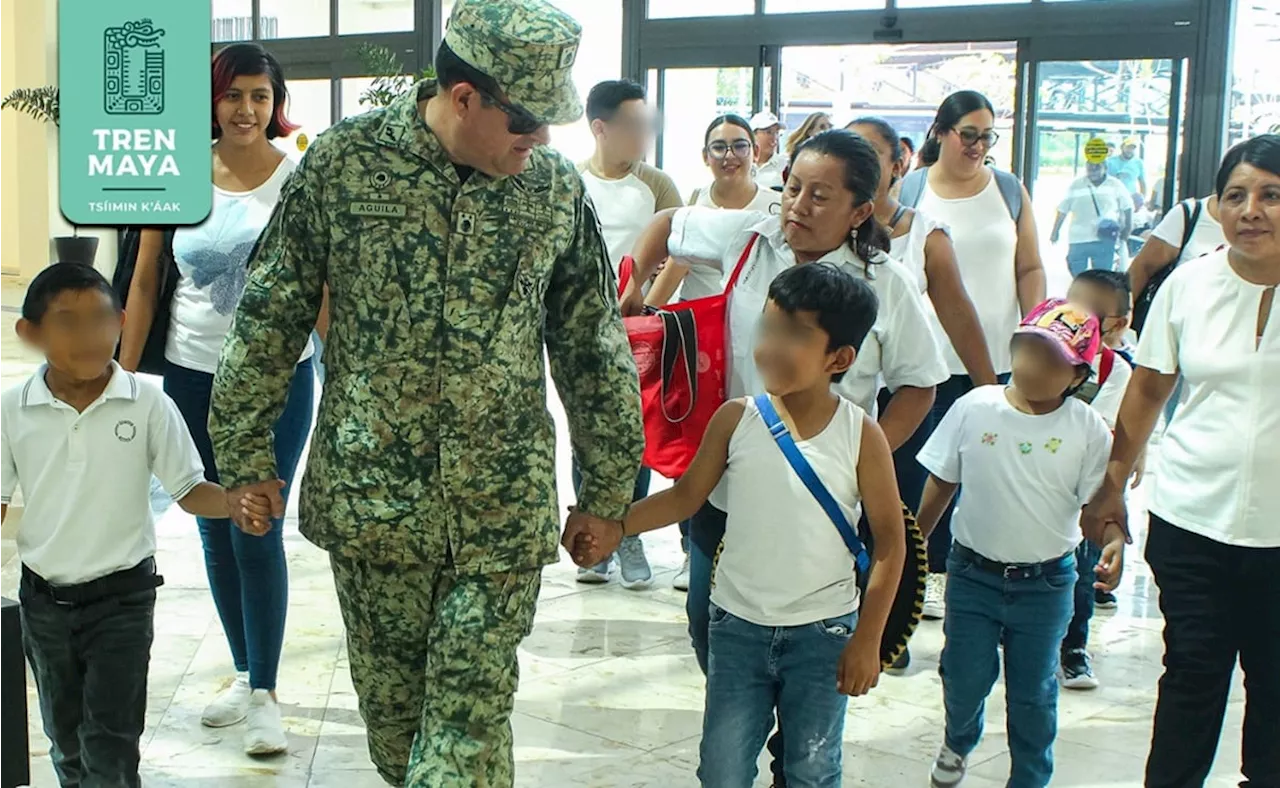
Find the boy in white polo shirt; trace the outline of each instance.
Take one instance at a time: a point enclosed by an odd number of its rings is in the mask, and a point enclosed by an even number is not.
[[[153,472],[185,511],[208,517],[228,517],[228,505],[223,488],[205,481],[202,464],[186,427],[174,404],[157,388],[140,381],[111,361],[124,318],[118,297],[99,272],[82,264],[57,263],[44,270],[29,286],[16,330],[24,342],[42,351],[48,362],[23,384],[5,392],[0,400],[0,444],[3,456],[3,518],[16,488],[22,486],[25,508],[17,539],[22,568],[20,595],[24,650],[33,670],[53,765],[62,786],[138,786],[139,740],[144,727],[147,677],[157,587],[163,583],[154,566],[155,536],[148,492]],[[271,510],[264,498],[239,502],[265,530]]]

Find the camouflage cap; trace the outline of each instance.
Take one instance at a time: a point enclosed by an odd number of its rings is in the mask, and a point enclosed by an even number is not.
[[[459,0],[455,4],[443,40],[458,57],[497,82],[512,103],[522,106],[540,120],[553,125],[574,122],[582,116],[583,108],[571,76],[581,37],[581,25],[571,17],[543,0]]]

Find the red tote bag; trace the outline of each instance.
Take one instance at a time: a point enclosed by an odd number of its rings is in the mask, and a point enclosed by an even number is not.
[[[751,238],[741,255],[723,293],[674,304],[646,315],[623,319],[639,375],[645,438],[644,465],[668,478],[677,478],[687,470],[697,452],[710,420],[726,399],[728,356],[728,299],[757,240],[758,235]],[[623,260],[619,278],[621,293],[632,276],[633,261],[628,257]]]

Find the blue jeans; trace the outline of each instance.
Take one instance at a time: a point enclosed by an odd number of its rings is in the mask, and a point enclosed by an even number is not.
[[[135,788],[139,785],[140,739],[145,727],[149,658],[153,639],[156,593],[154,589],[105,598],[83,605],[62,605],[40,592],[24,576],[19,589],[23,647],[36,682],[44,730],[50,741],[50,759],[61,785],[112,788]]]
[[[1101,556],[1101,548],[1089,540],[1083,540],[1076,550],[1076,558],[1078,578],[1075,586],[1073,612],[1061,649],[1063,653],[1076,649],[1083,649],[1087,647],[1090,621],[1094,613],[1096,595],[1093,585],[1096,580],[1095,567]]]
[[[274,520],[274,526],[265,536],[251,536],[241,531],[228,519],[197,518],[204,549],[206,573],[237,672],[249,672],[251,688],[274,690],[283,642],[288,595],[287,568],[283,543],[283,520]],[[296,470],[311,428],[314,374],[310,358],[297,365],[284,408],[273,430],[277,472],[286,485],[281,495],[288,499]],[[205,466],[207,480],[218,482],[217,466],[207,428],[213,375],[168,363],[164,381],[165,392],[174,400],[190,431]]]
[[[727,515],[708,502],[690,519],[690,581],[686,601],[686,610],[689,622],[689,633],[698,663],[705,676],[708,672],[708,632],[710,597],[714,557],[724,534]]]
[[[1069,244],[1066,262],[1073,277],[1090,268],[1109,271],[1114,270],[1117,241],[1113,239]]]
[[[967,551],[956,549],[949,560],[944,626],[945,642],[940,665],[944,694],[947,746],[962,757],[976,749],[982,735],[986,699],[999,674],[999,646],[1003,644],[1007,707],[1007,729],[1012,765],[1008,788],[1042,788],[1049,785],[1053,770],[1052,744],[1056,736],[1058,686],[1056,678],[1061,643],[1071,616],[1076,573],[1074,553],[1045,565],[1044,575],[1012,581],[980,567],[968,557]]]
[[[922,426],[912,440],[920,439],[922,447],[955,402],[975,387],[969,375],[954,375],[937,387],[933,407],[926,423],[928,427],[926,432]],[[928,540],[928,571],[932,573],[946,573],[952,540],[951,521],[954,510],[960,499],[962,488],[957,488],[955,495],[945,509]],[[915,500],[904,497],[904,501],[915,510],[919,508],[920,494],[916,494]],[[1006,384],[1010,378],[1009,372],[997,375],[1000,384]],[[927,475],[920,482],[921,493]]]
[[[836,690],[837,669],[842,653],[856,626],[857,612],[815,623],[790,627],[768,627],[751,624],[713,605],[710,609],[710,665],[698,775],[704,788],[751,788],[757,775],[757,759],[773,726],[776,706],[779,726],[787,732],[782,761],[788,788],[837,788],[841,785],[843,726],[848,699]]]

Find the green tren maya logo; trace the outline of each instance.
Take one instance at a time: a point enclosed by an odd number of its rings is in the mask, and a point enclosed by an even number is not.
[[[163,113],[165,104],[165,52],[159,43],[166,31],[154,27],[151,19],[141,19],[116,27],[107,27],[104,32],[104,110],[109,115],[157,115]]]
[[[211,182],[211,0],[59,0],[59,73],[76,77],[64,79],[60,87],[59,171],[61,208],[70,222],[87,225],[188,225],[202,222],[210,211],[213,194]]]

